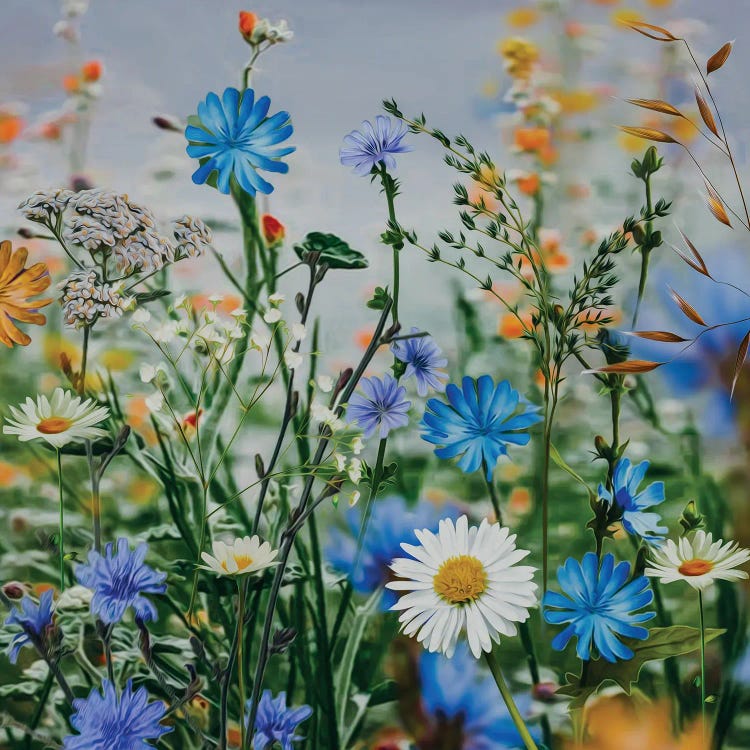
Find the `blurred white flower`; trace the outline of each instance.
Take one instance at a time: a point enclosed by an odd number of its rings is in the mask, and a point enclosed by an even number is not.
[[[160,412],[164,405],[164,397],[161,391],[156,391],[145,398],[145,404],[151,413],[155,413]]]
[[[269,324],[274,324],[281,320],[282,316],[280,311],[276,308],[271,308],[265,313],[263,317],[265,322]]]
[[[328,393],[332,390],[334,385],[333,380],[330,376],[324,375],[319,375],[316,380],[318,388],[324,393]]]
[[[151,315],[149,311],[142,307],[138,307],[133,313],[131,318],[133,323],[139,325],[143,325],[147,323],[151,320]]]
[[[361,437],[357,436],[352,440],[351,445],[351,449],[354,455],[358,455],[363,451],[364,447],[364,443]]]
[[[281,304],[286,298],[284,294],[277,292],[269,295],[267,299],[269,304],[275,306]]]
[[[284,354],[284,360],[287,366],[291,369],[295,369],[299,367],[303,362],[303,358],[301,354],[292,350],[287,350]]]
[[[301,323],[298,322],[291,325],[291,332],[292,336],[295,341],[300,341],[304,340],[307,334],[306,327]]]

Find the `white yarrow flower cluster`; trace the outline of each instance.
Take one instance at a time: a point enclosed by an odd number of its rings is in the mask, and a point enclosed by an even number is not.
[[[77,328],[95,323],[99,318],[111,318],[121,316],[131,303],[130,299],[122,296],[119,285],[113,285],[102,282],[96,269],[87,270],[76,270],[61,284],[62,294],[60,300],[65,324]]]
[[[395,559],[390,567],[398,579],[387,583],[386,587],[399,593],[400,599],[390,608],[401,612],[399,619],[402,631],[407,635],[414,636],[429,652],[440,651],[450,658],[454,653],[458,640],[464,633],[475,658],[492,650],[493,641],[499,643],[501,635],[514,636],[517,632],[516,623],[525,622],[529,616],[529,608],[536,604],[536,585],[532,580],[536,568],[517,565],[530,551],[515,548],[516,535],[511,535],[508,528],[483,520],[479,527],[469,527],[465,514],[454,523],[451,519],[441,519],[437,535],[427,529],[414,531],[421,545],[402,543],[401,547],[411,557]]]

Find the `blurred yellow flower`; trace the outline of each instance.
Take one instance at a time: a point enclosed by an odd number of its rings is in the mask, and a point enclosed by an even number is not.
[[[552,97],[557,101],[560,106],[562,112],[566,114],[580,114],[590,111],[596,107],[599,102],[597,94],[594,91],[583,89],[568,91],[557,91],[552,93]]]
[[[524,28],[533,25],[538,22],[540,15],[537,9],[532,7],[519,7],[509,11],[506,16],[506,23],[510,26],[516,28]]]
[[[671,118],[669,131],[676,139],[683,143],[691,142],[699,135],[699,131],[692,121],[682,118]],[[686,113],[689,117],[691,113]]]
[[[38,312],[39,308],[47,306],[52,302],[52,298],[37,300],[28,299],[46,290],[51,284],[49,272],[45,263],[37,263],[27,269],[25,266],[29,251],[24,247],[20,247],[13,253],[11,241],[2,241],[0,245],[0,341],[11,349],[15,344],[26,346],[31,342],[31,338],[17,327],[18,322],[44,326],[47,317]]]
[[[138,476],[131,480],[128,486],[127,495],[132,502],[138,505],[147,505],[152,503],[159,496],[161,488],[159,484],[154,480],[148,477]]]
[[[135,359],[135,355],[133,351],[125,349],[109,349],[100,354],[98,358],[98,364],[110,371],[125,371],[131,366]]]
[[[659,9],[660,8],[664,8],[668,7],[672,4],[672,0],[645,0],[646,4],[651,7]]]
[[[58,333],[47,333],[43,338],[42,347],[45,360],[50,367],[57,369],[60,367],[60,358],[62,354],[66,355],[73,367],[76,368],[80,365],[80,352],[79,345],[74,342],[70,339]]]
[[[643,22],[643,16],[637,11],[632,9],[624,8],[613,12],[611,18],[613,25],[626,27],[631,23]]]
[[[500,41],[498,45],[498,51],[505,61],[505,70],[512,76],[520,78],[528,78],[532,70],[534,64],[539,59],[539,51],[535,44],[518,36]]]
[[[3,488],[12,486],[19,473],[17,469],[12,464],[0,461],[0,488]]]

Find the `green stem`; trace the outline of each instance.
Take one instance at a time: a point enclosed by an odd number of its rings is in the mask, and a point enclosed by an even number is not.
[[[646,286],[648,275],[651,246],[641,247],[641,264],[638,291],[637,299],[631,326],[634,331],[637,324],[640,309]],[[649,216],[653,211],[651,190],[650,173],[644,179],[646,195],[646,208]],[[644,228],[646,238],[649,242],[652,234],[652,221],[647,221]]]
[[[403,243],[397,243],[392,246],[393,272],[393,296],[392,318],[394,325],[398,322],[398,307],[400,284],[400,251],[403,247]],[[396,193],[396,184],[392,177],[388,174],[385,165],[381,163],[381,179],[387,202],[390,223],[396,225],[395,205],[394,201]]]
[[[502,513],[500,507],[500,502],[493,480],[487,477],[486,467],[483,465],[482,469],[489,495],[493,508],[497,524],[503,525]]]
[[[57,454],[58,488],[59,498],[59,537],[58,541],[59,557],[60,581],[60,592],[64,591],[65,586],[64,569],[64,547],[63,543],[64,527],[64,512],[63,497],[62,474],[62,456],[61,451],[58,447]]]
[[[705,675],[705,637],[704,614],[702,591],[698,590],[699,613],[700,629],[700,638],[701,682],[701,707],[702,727],[703,745],[706,746],[706,698]]]
[[[245,594],[246,588],[243,582],[237,579],[238,597],[237,630],[237,665],[240,703],[240,729],[241,737],[240,750],[245,750],[246,739],[245,710],[245,697],[244,664],[244,635],[243,631],[245,610]]]
[[[539,750],[533,739],[514,701],[509,688],[503,676],[499,665],[492,652],[485,652],[484,656],[487,664],[494,678],[504,702],[524,744],[526,750]]]

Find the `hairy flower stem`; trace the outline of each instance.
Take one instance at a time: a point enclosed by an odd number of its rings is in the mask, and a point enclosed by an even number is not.
[[[63,541],[64,531],[64,512],[63,495],[62,472],[62,456],[61,451],[58,447],[57,452],[58,495],[59,497],[59,536],[58,540],[59,560],[60,586],[60,592],[64,591],[65,585],[64,556],[64,545]]]
[[[24,750],[31,750],[32,746],[33,733],[36,729],[40,722],[50,694],[53,683],[55,678],[52,670],[50,670],[43,684],[42,689],[38,697],[38,702],[35,710],[28,724],[29,733],[26,738]]]
[[[493,653],[491,652],[484,652],[486,662],[494,678],[504,702],[523,742],[526,750],[539,750],[532,737],[514,701],[509,688],[504,678],[500,667]]]
[[[393,302],[392,315],[393,325],[397,324],[399,320],[398,311],[398,306],[400,286],[400,252],[403,247],[403,242],[397,242],[392,245],[393,273]],[[395,181],[388,173],[384,163],[381,162],[379,170],[383,187],[387,202],[390,224],[396,225],[395,205],[394,201],[397,193],[397,186]]]
[[[315,469],[320,466],[326,451],[331,434],[329,428],[323,427],[319,433],[317,449],[309,466],[310,470],[305,481],[299,502],[289,521],[289,528],[284,532],[279,563],[276,568],[267,605],[253,684],[249,725],[253,731],[263,679],[270,654],[270,639],[275,610],[285,570],[298,528],[293,528],[297,516],[304,513],[309,503],[315,478]],[[392,300],[388,299],[383,309],[371,341],[354,372],[348,380],[341,394],[336,411],[339,416],[343,412],[343,406],[349,399],[379,347],[390,342],[382,337],[386,323],[391,312]],[[332,738],[337,742],[336,729],[336,716],[330,716],[334,731]],[[329,492],[327,487],[323,492]]]

